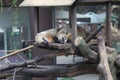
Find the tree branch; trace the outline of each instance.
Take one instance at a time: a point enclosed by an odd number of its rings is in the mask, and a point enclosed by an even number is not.
[[[99,52],[100,62],[97,69],[98,69],[98,70],[102,76],[103,79],[101,80],[105,79],[106,80],[113,80],[111,72],[109,67],[107,54],[106,53],[106,49],[104,39],[102,37],[98,37],[98,46]]]
[[[100,32],[104,27],[105,26],[100,26],[102,27],[98,28],[89,35],[85,40],[86,44],[87,43],[97,35],[99,31]]]
[[[65,67],[66,66],[60,67],[62,68],[58,68],[54,69],[56,70],[53,75],[44,74],[40,73],[42,74],[40,76],[39,73],[43,71],[44,70],[51,72],[52,71],[48,71],[52,69],[51,68],[46,68],[45,67],[45,66],[41,68],[38,67],[40,66],[26,68],[22,68],[18,73],[18,75],[27,75],[29,76],[34,74],[34,73],[38,74],[38,76],[38,77],[49,76],[54,76],[52,77],[59,76],[75,76],[79,74],[89,73],[92,71],[88,71],[90,70],[94,71],[93,72],[96,71],[96,68],[92,69],[90,67],[90,65],[91,65],[93,64],[86,65],[87,66],[89,66],[87,67],[85,67],[85,64],[84,67],[84,68],[79,67],[83,65],[77,66],[73,68],[73,66],[69,66]],[[52,58],[57,56],[66,55],[70,55],[74,53],[74,49],[72,49],[71,44],[58,44],[60,45],[54,44],[49,44],[49,46],[45,45],[47,46],[42,45],[44,46],[38,45],[41,49],[41,47],[44,48],[48,48],[48,47],[52,49],[55,49],[61,52],[46,54],[48,55],[44,55],[40,57],[34,58],[35,59],[24,61],[26,62],[17,63],[6,65],[3,66],[1,63],[0,67],[0,71],[10,70],[10,69],[22,67],[29,67],[26,65],[30,65],[38,62],[41,61]],[[85,42],[83,38],[79,37],[75,40],[79,43],[75,44],[77,48],[77,49],[81,54],[82,52],[82,55],[86,57],[90,60],[96,63],[97,61],[98,63],[98,55],[95,51],[91,50]],[[62,73],[57,72],[60,70],[64,71],[63,68],[64,67],[64,69],[68,72]],[[108,53],[114,54],[113,50],[109,49],[111,48],[107,49],[112,51],[109,52]],[[8,76],[12,74],[6,73],[4,74]],[[0,75],[1,76],[3,77],[3,75],[4,73]],[[90,68],[88,70],[88,67]],[[120,63],[119,61],[118,64]],[[33,75],[36,76],[37,76],[37,75]],[[51,66],[53,67],[55,66]],[[56,65],[55,67],[57,67]],[[83,69],[83,73],[82,71]],[[33,74],[32,72],[33,70]],[[53,69],[55,68],[52,68]]]
[[[67,43],[63,44],[59,43],[49,43],[48,45],[42,44],[44,43],[38,44],[39,43],[34,43],[34,45],[40,48],[53,50],[67,50],[71,48],[72,48],[72,44]]]
[[[98,58],[97,53],[89,48],[85,41],[82,37],[77,37],[75,40],[75,46],[76,46],[78,51],[85,57],[86,57],[93,62],[98,62]]]
[[[6,65],[0,64],[0,71],[9,70],[15,68],[23,67],[28,65],[32,64],[45,60],[58,56],[65,55],[72,55],[69,53],[62,52],[58,52],[56,53],[52,53],[44,55],[40,57],[37,57],[31,60],[27,60],[24,62],[16,63],[8,64],[10,65],[4,64]]]
[[[90,64],[85,62],[81,62],[73,65],[55,65],[49,66],[51,65],[40,66],[42,65],[36,66],[32,66],[28,68],[24,68],[20,69],[17,73],[17,75],[25,76],[40,77],[64,77],[64,76],[68,77],[66,76],[70,77],[84,74],[88,74],[99,73],[96,71],[97,65],[98,64]],[[10,75],[11,77],[10,73],[14,72],[13,71],[9,71],[9,72],[4,73],[6,72],[4,72],[0,74],[0,78],[4,78],[2,77],[8,76]]]
[[[31,46],[29,46],[25,48],[18,50],[15,51],[8,54],[4,56],[2,56],[1,55],[0,60],[2,60],[9,57],[17,54],[21,52],[25,51],[34,47],[32,44]]]

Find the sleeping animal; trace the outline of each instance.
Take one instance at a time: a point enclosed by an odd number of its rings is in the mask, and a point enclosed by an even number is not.
[[[57,33],[57,29],[51,29],[43,31],[39,33],[37,33],[37,35],[35,37],[35,41],[38,43],[42,43],[46,44],[55,42],[55,38]]]
[[[42,43],[46,44],[51,43],[57,43],[55,42],[59,43],[57,42],[61,43],[64,43],[71,42],[72,38],[72,28],[66,27],[63,28],[58,31],[57,29],[51,29],[43,31],[39,33],[37,33],[37,35],[35,37],[35,41],[38,43]],[[77,31],[78,29],[78,35],[84,38],[86,38],[88,34],[87,30],[86,32],[84,28],[80,27],[78,27]]]
[[[72,36],[72,29],[68,27],[63,27],[65,28],[60,29],[57,34],[57,37],[60,43],[66,43],[70,41]]]
[[[59,31],[57,35],[58,39],[61,43],[71,42],[72,38],[72,28],[68,27],[65,27],[60,30]],[[78,32],[78,36],[80,36],[84,38],[86,38],[89,34],[85,29],[81,27],[77,27]]]

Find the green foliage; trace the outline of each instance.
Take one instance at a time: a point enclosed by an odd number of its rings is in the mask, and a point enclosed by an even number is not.
[[[13,7],[17,7],[17,0],[12,0],[12,3]]]
[[[0,13],[4,12],[3,11],[3,0],[0,0]],[[12,5],[10,6],[14,7],[17,7],[17,0],[12,0]]]

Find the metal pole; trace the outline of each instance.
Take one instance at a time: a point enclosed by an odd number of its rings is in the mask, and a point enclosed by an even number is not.
[[[4,27],[4,55],[7,55],[7,33],[6,28],[8,27]],[[9,61],[6,57],[5,62],[5,63],[9,62]]]

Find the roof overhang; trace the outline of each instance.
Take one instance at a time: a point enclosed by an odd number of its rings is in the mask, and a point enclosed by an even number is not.
[[[75,1],[76,0],[25,0],[18,6],[22,7],[26,6],[24,7],[31,6],[68,6],[72,5]]]

